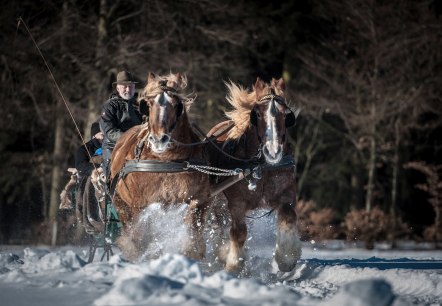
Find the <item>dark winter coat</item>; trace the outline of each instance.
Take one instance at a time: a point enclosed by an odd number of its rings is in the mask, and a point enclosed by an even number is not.
[[[142,117],[136,105],[136,96],[130,100],[126,100],[122,98],[116,93],[112,93],[109,100],[104,104],[101,115],[100,123],[100,127],[104,134],[103,148],[113,149],[118,138],[126,131],[134,126],[142,123]]]
[[[101,143],[97,139],[93,138],[77,149],[74,156],[75,160],[75,167],[79,173],[79,177],[83,177],[90,176],[92,171],[94,170],[94,164],[96,168],[100,167],[100,163],[95,163],[95,164],[91,161],[91,157],[95,157],[97,149],[101,149]],[[87,149],[91,155],[88,154]]]

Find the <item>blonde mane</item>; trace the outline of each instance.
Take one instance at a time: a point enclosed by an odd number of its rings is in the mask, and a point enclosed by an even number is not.
[[[234,127],[228,132],[227,137],[229,139],[239,139],[247,130],[250,124],[250,113],[256,104],[262,103],[260,100],[263,96],[271,93],[273,89],[277,95],[283,96],[283,91],[275,86],[277,81],[273,79],[271,85],[266,83],[259,94],[258,94],[254,85],[252,90],[248,90],[243,87],[232,82],[225,82],[229,92],[226,98],[229,103],[235,109],[225,112],[225,115],[234,122]]]
[[[163,92],[160,86],[161,86],[164,81],[165,86],[170,87],[176,90],[175,94],[182,102],[188,112],[195,99],[195,95],[192,93],[187,94],[183,92],[188,84],[186,75],[177,73],[177,74],[170,73],[169,75],[160,76],[151,73],[148,78],[148,81],[145,87],[141,91],[138,98],[138,102],[148,97],[153,97]]]

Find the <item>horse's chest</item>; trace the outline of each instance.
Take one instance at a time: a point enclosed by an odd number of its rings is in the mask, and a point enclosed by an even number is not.
[[[249,189],[250,183],[247,179],[238,184],[229,192],[233,197],[239,199],[237,200],[248,202],[248,206],[269,206],[270,203],[277,202],[284,198],[294,198],[296,194],[296,187],[293,173],[289,171],[280,172],[276,171],[263,172],[262,178],[256,181],[256,187],[253,191]]]
[[[128,175],[127,179],[128,186],[132,187],[128,190],[131,203],[137,203],[137,205],[144,205],[155,202],[168,203],[179,203],[188,202],[194,199],[198,200],[208,196],[209,184],[207,176],[199,173],[191,172],[186,172],[182,173],[148,173]]]

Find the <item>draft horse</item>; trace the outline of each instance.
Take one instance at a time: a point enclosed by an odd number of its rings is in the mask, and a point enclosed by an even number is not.
[[[297,215],[295,209],[296,198],[295,167],[294,159],[287,137],[288,128],[294,125],[298,112],[293,112],[286,102],[285,97],[285,85],[283,79],[272,79],[270,83],[265,83],[259,77],[251,90],[247,90],[242,87],[231,82],[226,84],[229,91],[227,100],[234,109],[225,115],[232,120],[219,123],[209,131],[208,136],[222,135],[216,138],[217,149],[209,149],[211,165],[233,168],[249,169],[251,173],[247,178],[231,186],[223,191],[226,198],[231,220],[230,239],[219,251],[221,260],[225,261],[225,268],[229,271],[236,271],[240,269],[243,263],[244,253],[244,246],[247,236],[246,216],[248,212],[258,209],[266,208],[276,212],[277,222],[276,245],[274,255],[280,271],[291,271],[295,266],[301,254],[300,242],[297,230]],[[221,131],[233,123],[234,124],[226,134]]]
[[[187,83],[186,75],[174,74],[161,76],[149,73],[146,85],[139,97],[140,109],[144,109],[146,119],[144,123],[125,132],[117,142],[111,157],[111,168],[110,172],[111,188],[115,190],[114,203],[124,230],[117,240],[117,244],[127,258],[131,260],[137,259],[146,248],[151,238],[137,224],[144,209],[153,203],[162,203],[164,209],[172,209],[183,203],[189,204],[184,219],[188,233],[189,241],[185,241],[181,251],[184,255],[196,259],[202,259],[205,254],[205,244],[203,236],[204,221],[209,198],[209,180],[208,175],[198,172],[190,171],[187,166],[190,163],[203,163],[203,148],[198,138],[191,128],[187,114],[194,99],[184,93]]]

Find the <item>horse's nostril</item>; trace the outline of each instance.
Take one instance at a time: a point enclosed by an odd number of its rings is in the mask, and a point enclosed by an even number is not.
[[[161,143],[165,143],[169,141],[170,137],[167,135],[163,135],[160,140]]]
[[[148,141],[153,142],[154,140],[154,139],[153,135],[149,135],[148,137]]]

